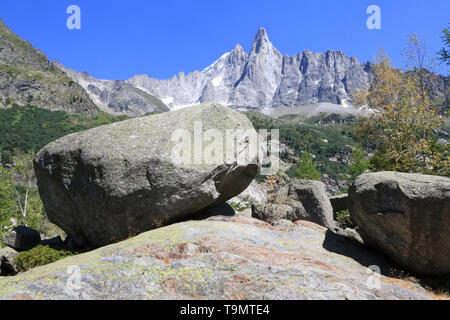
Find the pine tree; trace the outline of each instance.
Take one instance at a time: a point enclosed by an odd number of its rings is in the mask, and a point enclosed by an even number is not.
[[[352,180],[355,180],[358,176],[362,174],[369,169],[369,162],[366,157],[365,152],[361,146],[359,145],[355,145],[351,158],[352,158],[352,162],[350,166],[349,171]]]
[[[318,172],[313,163],[313,159],[311,155],[306,151],[302,154],[302,156],[300,162],[296,167],[295,176],[300,179],[309,180],[320,180],[322,175]]]
[[[443,30],[443,34],[441,37],[443,41],[444,45],[444,48],[440,51],[438,53],[440,56],[441,61],[445,62],[448,65],[450,65],[450,32],[449,28],[444,28]],[[450,22],[449,25],[450,27]]]

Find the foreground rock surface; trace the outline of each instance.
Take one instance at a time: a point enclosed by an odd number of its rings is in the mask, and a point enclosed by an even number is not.
[[[349,191],[351,217],[358,227],[363,238],[379,248],[393,259],[411,271],[421,274],[450,274],[450,178],[423,175],[388,172],[365,174],[359,177]]]
[[[143,232],[175,222],[184,220],[196,212],[211,206],[222,203],[244,191],[258,172],[256,159],[248,159],[247,163],[217,164],[180,164],[171,156],[175,146],[180,147],[180,142],[173,139],[175,130],[184,130],[183,139],[190,135],[193,142],[196,122],[203,126],[203,133],[212,128],[221,132],[225,140],[227,130],[250,130],[256,134],[250,121],[244,115],[225,107],[217,105],[202,105],[174,112],[133,119],[96,128],[64,137],[46,146],[37,156],[34,163],[40,194],[45,206],[50,221],[61,227],[76,244],[98,247],[122,240]],[[249,140],[238,139],[236,153],[243,153],[249,145]],[[192,154],[199,154],[193,145]]]
[[[372,289],[367,285],[370,275],[365,266],[378,265],[384,270],[390,265],[377,253],[336,236],[324,228],[312,223],[303,221],[283,227],[283,231],[258,220],[241,216],[229,217],[215,217],[207,220],[183,222],[145,233],[134,238],[81,255],[68,258],[47,266],[37,268],[14,277],[0,279],[0,299],[249,299],[253,300],[268,299],[429,299],[427,292],[416,284],[383,276],[379,277],[380,289]]]

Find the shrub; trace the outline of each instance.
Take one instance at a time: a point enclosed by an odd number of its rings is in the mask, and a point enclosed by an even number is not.
[[[16,257],[14,262],[19,272],[23,272],[31,269],[36,267],[46,265],[57,261],[64,258],[71,256],[76,253],[71,251],[65,250],[59,250],[52,248],[48,246],[38,246],[30,250],[19,253]]]
[[[240,212],[241,212],[249,208],[249,206],[243,206],[243,205],[239,203],[231,202],[230,205],[235,211]]]
[[[355,226],[351,219],[350,215],[349,210],[342,210],[344,211],[340,211],[336,212],[336,217],[335,219],[339,226],[344,229],[348,228],[353,229],[355,228]]]

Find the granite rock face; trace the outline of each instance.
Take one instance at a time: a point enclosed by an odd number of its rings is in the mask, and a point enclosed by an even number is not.
[[[85,72],[80,73],[65,67],[58,63],[54,64],[72,79],[85,89],[91,99],[101,110],[111,114],[117,115],[140,116],[148,113],[169,111],[169,108],[160,100],[152,95],[147,93],[128,84],[123,81],[115,80],[99,80],[94,78]]]
[[[196,71],[187,75],[181,73],[169,80],[159,80],[150,78],[145,75],[139,75],[127,80],[129,84],[158,97],[171,108],[201,103],[212,102],[239,107],[248,107],[259,108],[287,106],[291,107],[326,102],[346,106],[350,104],[350,95],[352,91],[366,88],[369,83],[369,75],[356,58],[347,56],[340,51],[328,51],[324,53],[314,53],[308,50],[293,56],[282,55],[269,40],[266,30],[262,27],[257,33],[249,53],[244,52],[241,46],[237,45],[235,49],[225,54],[213,64],[202,71]]]
[[[217,105],[201,105],[179,111],[132,119],[66,136],[46,146],[38,154],[34,163],[40,193],[50,221],[61,227],[77,245],[103,246],[155,228],[186,219],[202,209],[223,203],[244,191],[258,173],[259,166],[257,157],[240,157],[249,149],[250,139],[235,139],[234,161],[223,158],[215,162],[206,162],[206,157],[197,162],[195,157],[203,152],[207,156],[210,144],[199,145],[195,138],[196,133],[205,134],[213,129],[225,139],[227,130],[246,130],[256,135],[253,125],[244,115],[225,107]],[[187,154],[187,163],[178,162],[173,152],[181,145],[174,134],[177,130],[182,130],[185,151],[176,154]],[[199,131],[195,131],[197,124],[201,124]]]
[[[289,231],[282,231],[264,222],[250,218],[236,216],[211,218],[207,220],[183,222],[145,233],[131,239],[84,254],[67,258],[52,264],[28,271],[13,278],[0,278],[0,299],[47,299],[51,300],[108,299],[112,300],[147,299],[157,299],[272,300],[282,299],[299,300],[304,299],[333,300],[368,300],[387,299],[416,300],[431,299],[427,292],[417,284],[368,272],[368,266],[379,265],[383,272],[391,266],[382,257],[361,246],[341,239],[317,225],[304,221],[292,223]],[[176,319],[178,310],[167,310],[167,316]]]
[[[377,247],[406,268],[416,273],[428,275],[439,274],[450,274],[450,178],[423,175],[388,172],[380,172],[361,175],[349,189],[350,214],[353,221],[358,227],[358,231],[363,237],[365,241]]]

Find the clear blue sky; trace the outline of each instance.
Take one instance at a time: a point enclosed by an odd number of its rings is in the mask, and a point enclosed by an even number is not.
[[[136,74],[145,74],[158,78],[169,78],[182,71],[187,72],[203,69],[239,43],[248,52],[258,27],[265,27],[270,39],[282,54],[293,55],[307,49],[314,51],[341,50],[348,55],[355,56],[362,62],[372,60],[380,48],[384,47],[397,66],[401,66],[403,60],[400,54],[405,47],[408,34],[415,33],[425,36],[431,53],[438,51],[442,45],[440,37],[442,29],[450,22],[450,0],[444,0],[307,0],[220,0],[56,0],[19,0],[9,1],[3,0],[0,4],[0,18],[15,32],[41,50],[53,61],[57,60],[65,65],[78,71],[87,71],[97,78],[112,79],[127,79]],[[66,29],[66,8],[72,4],[80,5],[82,15],[82,30],[71,30]],[[372,4],[380,6],[382,14],[382,30],[367,30],[367,7]]]

